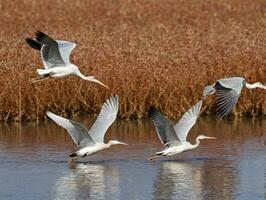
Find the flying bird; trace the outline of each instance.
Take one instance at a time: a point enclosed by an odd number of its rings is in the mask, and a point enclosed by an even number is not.
[[[215,137],[211,137],[200,135],[196,138],[196,143],[192,144],[187,141],[187,137],[188,133],[193,126],[196,122],[199,115],[203,100],[201,100],[193,106],[186,112],[174,127],[169,120],[158,110],[152,107],[149,109],[148,114],[149,118],[153,121],[158,137],[162,143],[166,148],[161,151],[156,153],[156,156],[149,158],[149,160],[152,160],[159,156],[167,156],[179,154],[185,151],[192,150],[198,147],[200,143],[200,140],[205,139],[216,139]]]
[[[34,79],[33,79],[31,83],[39,82],[40,81],[45,80],[51,77],[58,78],[63,78],[72,75],[77,76],[85,80],[95,82],[107,88],[107,86],[92,76],[85,76],[80,72],[78,67],[70,62],[70,55],[73,49],[75,48],[76,44],[72,42],[65,41],[59,40],[55,40],[50,37],[43,32],[37,31],[35,34],[35,40],[30,38],[25,39],[27,44],[34,49],[39,50],[40,52],[44,67],[43,69],[37,69],[37,74],[40,76]]]
[[[113,145],[121,144],[122,145],[128,145],[124,143],[117,140],[111,140],[107,143],[104,143],[104,137],[107,130],[115,120],[117,116],[119,105],[119,98],[116,94],[116,96],[111,96],[103,105],[99,115],[89,131],[81,124],[71,120],[62,117],[55,114],[51,112],[46,112],[47,116],[53,120],[56,123],[66,129],[69,134],[79,149],[75,152],[69,155],[72,161],[95,153],[102,150],[110,147]]]
[[[247,83],[244,78],[240,77],[228,77],[230,78],[226,78],[218,80],[212,85],[206,86],[203,93],[203,98],[205,98],[210,95],[216,92],[217,90],[217,113],[218,117],[222,119],[226,117],[232,110],[235,106],[241,93],[242,88],[246,88],[250,89],[259,88],[266,89],[266,86],[259,82],[252,84]]]

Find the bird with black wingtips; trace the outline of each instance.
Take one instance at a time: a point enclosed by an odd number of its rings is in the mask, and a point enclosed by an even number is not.
[[[104,149],[106,149],[114,145],[128,145],[124,143],[117,140],[111,140],[107,143],[104,143],[104,137],[107,130],[115,120],[117,116],[119,105],[119,97],[117,95],[109,97],[103,105],[99,115],[89,131],[81,124],[71,120],[62,117],[55,114],[51,112],[47,112],[46,115],[56,123],[66,129],[69,134],[79,149],[75,152],[69,155],[71,161],[99,152]]]
[[[171,122],[159,111],[155,107],[151,107],[148,112],[148,117],[153,121],[158,137],[162,143],[166,148],[161,151],[156,153],[156,155],[148,159],[153,160],[159,156],[169,156],[179,154],[183,152],[197,148],[200,144],[200,140],[205,139],[215,139],[217,138],[201,135],[196,138],[196,143],[192,144],[187,141],[187,136],[191,128],[193,127],[197,120],[199,115],[203,100],[201,100],[189,109],[182,117],[174,127]]]
[[[59,40],[55,40],[50,37],[43,32],[37,31],[35,34],[35,40],[30,38],[25,39],[27,44],[34,49],[38,50],[40,52],[44,67],[43,69],[37,69],[37,73],[39,77],[32,79],[31,83],[34,83],[45,80],[51,77],[56,78],[63,78],[72,75],[77,76],[85,80],[97,83],[107,88],[107,86],[92,76],[84,76],[80,71],[78,67],[70,62],[69,58],[72,51],[75,48],[76,44],[72,42],[65,41]]]
[[[252,89],[257,88],[266,89],[266,86],[261,83],[262,82],[258,82],[251,84],[247,83],[244,78],[240,77],[228,77],[230,78],[226,78],[218,80],[212,85],[206,86],[203,93],[203,98],[205,98],[208,96],[217,92],[217,113],[218,117],[222,119],[226,117],[232,110],[235,106],[241,94],[242,89],[245,88]]]

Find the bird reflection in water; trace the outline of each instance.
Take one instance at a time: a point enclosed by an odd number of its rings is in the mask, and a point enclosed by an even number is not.
[[[217,165],[211,160],[201,162],[193,160],[193,162],[186,163],[182,162],[171,162],[169,161],[161,163],[161,167],[157,179],[154,183],[154,199],[200,199],[204,200],[209,199],[213,199],[213,197],[220,197],[217,199],[232,199],[235,189],[236,181],[238,177],[234,168],[224,168],[223,164],[231,165],[229,161],[220,161],[223,163],[222,165]]]
[[[106,194],[108,194],[108,198],[113,199],[118,199],[118,186],[119,174],[117,170],[112,167],[101,164],[76,163],[71,162],[73,163],[69,163],[70,173],[66,174],[56,181],[54,195],[55,193],[54,199],[106,199]]]
[[[154,185],[154,199],[178,199],[182,197],[190,199],[198,199],[201,189],[200,172],[199,166],[188,164],[190,163],[176,162],[172,162],[168,161],[166,162],[162,162],[160,171]]]

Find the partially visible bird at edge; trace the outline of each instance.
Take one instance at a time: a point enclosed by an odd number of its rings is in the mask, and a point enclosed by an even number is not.
[[[227,78],[221,79],[216,81],[213,85],[206,86],[204,89],[203,96],[204,99],[208,96],[217,92],[217,116],[222,119],[224,118],[232,111],[236,104],[243,88],[253,89],[256,88],[266,89],[266,86],[261,83],[262,82],[258,82],[251,84],[247,83],[244,78],[240,77],[229,77]]]

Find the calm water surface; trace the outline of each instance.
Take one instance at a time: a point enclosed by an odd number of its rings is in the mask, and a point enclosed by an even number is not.
[[[217,140],[203,141],[198,149],[184,153],[178,156],[164,158],[154,162],[147,161],[147,157],[162,149],[152,124],[148,120],[138,121],[117,121],[108,131],[105,139],[115,138],[128,143],[129,146],[117,146],[86,158],[74,165],[68,165],[68,154],[76,149],[70,137],[63,129],[52,123],[43,124],[5,125],[0,125],[0,199],[119,199],[123,200],[128,199],[148,200],[153,199],[232,199],[247,200],[266,199],[266,119],[262,120],[216,121],[209,119],[201,119],[191,132],[188,139],[194,143],[194,139],[199,133],[217,137]],[[88,126],[91,124],[91,120],[83,122]]]

